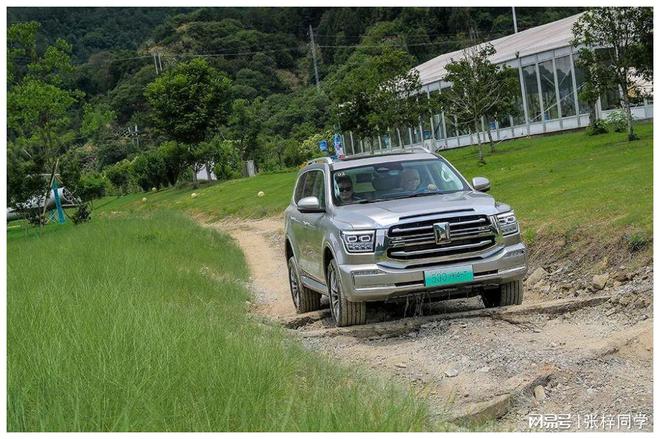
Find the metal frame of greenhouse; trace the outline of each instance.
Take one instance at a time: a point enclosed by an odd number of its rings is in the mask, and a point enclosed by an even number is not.
[[[575,129],[589,125],[589,107],[579,99],[578,92],[583,82],[583,74],[576,65],[577,49],[571,46],[572,27],[581,14],[573,16],[491,41],[496,52],[490,59],[494,64],[510,66],[518,71],[520,94],[517,100],[520,107],[519,114],[494,121],[482,121],[482,131],[471,135],[465,125],[460,125],[453,115],[443,113],[434,115],[427,120],[421,120],[418,126],[394,128],[389,129],[387,134],[369,139],[359,139],[351,132],[344,133],[344,149],[347,155],[369,154],[422,146],[432,150],[439,150],[476,144],[478,134],[483,142],[487,142],[487,128],[495,142],[532,135]],[[452,85],[442,80],[446,73],[444,67],[454,59],[459,59],[464,55],[462,50],[438,56],[416,67],[427,98],[448,88]],[[606,118],[609,113],[619,107],[619,90],[615,90],[600,98],[596,106],[596,113],[599,118]],[[632,109],[633,117],[638,120],[653,118],[653,103],[651,98],[643,98]],[[639,84],[649,92],[653,84]]]

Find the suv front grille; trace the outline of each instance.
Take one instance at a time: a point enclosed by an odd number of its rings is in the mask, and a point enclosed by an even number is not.
[[[402,260],[410,260],[442,256],[447,256],[482,251],[492,246],[496,243],[497,227],[487,215],[464,215],[455,217],[427,220],[395,225],[390,228],[387,235],[389,242],[387,253],[389,258]],[[444,222],[448,223],[449,229],[448,238],[441,243],[437,243],[434,228],[434,223]]]

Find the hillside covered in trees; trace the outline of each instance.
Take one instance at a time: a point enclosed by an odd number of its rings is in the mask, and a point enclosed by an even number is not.
[[[513,33],[511,8],[8,8],[8,103],[10,111],[8,148],[10,201],[18,200],[30,191],[24,175],[49,172],[56,158],[60,158],[60,170],[67,185],[92,196],[106,190],[118,192],[173,184],[191,175],[191,166],[199,162],[214,163],[218,178],[233,178],[240,161],[254,159],[260,170],[273,170],[296,166],[316,150],[315,139],[336,129],[342,118],[337,115],[337,100],[351,92],[347,82],[356,86],[354,72],[361,68],[375,74],[364,80],[381,81],[376,73],[392,68],[403,71],[443,53]],[[522,30],[578,13],[581,8],[517,8],[518,28]],[[187,111],[181,94],[201,104]],[[46,124],[40,103],[51,102]],[[317,59],[319,87],[315,84],[314,54]],[[190,84],[209,84],[193,89]],[[315,42],[312,51],[310,28]]]

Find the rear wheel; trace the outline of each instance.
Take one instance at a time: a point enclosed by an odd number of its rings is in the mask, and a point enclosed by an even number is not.
[[[352,302],[347,300],[344,295],[338,269],[334,260],[331,260],[327,268],[327,280],[331,312],[337,326],[341,326],[360,325],[366,322],[366,302]]]
[[[501,285],[498,289],[482,292],[482,300],[486,308],[513,305],[521,305],[523,298],[523,283],[520,279],[516,281],[511,282]]]
[[[293,256],[288,259],[288,266],[290,289],[294,305],[297,313],[304,313],[320,309],[320,303],[321,295],[318,293],[304,286],[300,281],[300,280],[295,259]]]

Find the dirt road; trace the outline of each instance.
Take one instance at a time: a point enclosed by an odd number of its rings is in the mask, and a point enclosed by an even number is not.
[[[528,281],[525,301],[521,307],[510,307],[494,313],[484,310],[480,298],[461,299],[425,306],[422,317],[405,316],[402,307],[369,304],[367,326],[335,329],[327,310],[296,317],[290,298],[283,248],[282,218],[270,218],[257,221],[225,222],[210,225],[232,235],[244,251],[252,274],[251,284],[256,300],[254,311],[289,326],[308,348],[324,352],[342,362],[368,368],[410,387],[412,391],[429,399],[434,415],[460,425],[489,422],[487,429],[508,430],[651,431],[653,426],[652,321],[652,269],[650,265],[632,273],[618,273],[602,288],[584,284],[579,275],[561,267],[541,273]]]

